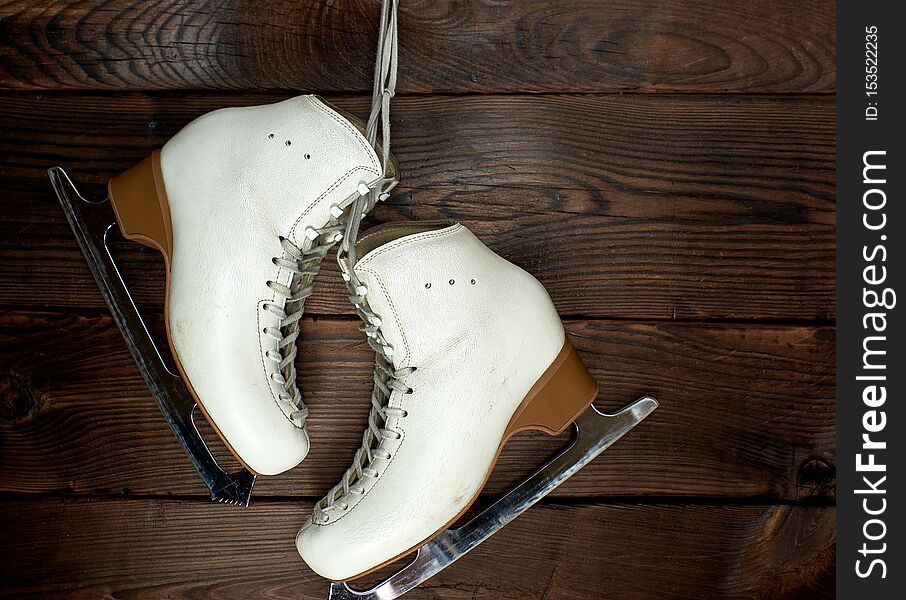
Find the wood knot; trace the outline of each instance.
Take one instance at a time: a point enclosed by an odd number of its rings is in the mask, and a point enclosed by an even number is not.
[[[816,491],[829,490],[833,490],[836,482],[836,467],[833,462],[823,457],[810,457],[801,463],[798,470],[798,486],[803,487],[810,488]]]
[[[23,418],[33,413],[36,406],[35,398],[27,386],[18,378],[8,374],[0,377],[0,421],[13,422]]]

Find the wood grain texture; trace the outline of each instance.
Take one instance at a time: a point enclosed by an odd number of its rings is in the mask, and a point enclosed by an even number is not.
[[[463,221],[500,254],[532,272],[544,283],[563,316],[653,319],[828,319],[834,316],[834,159],[834,108],[832,99],[821,97],[667,97],[504,96],[455,98],[404,98],[395,103],[393,145],[404,179],[391,201],[376,208],[369,222],[443,218]],[[0,306],[102,308],[103,303],[47,182],[45,168],[56,163],[66,166],[89,193],[102,194],[105,179],[139,161],[196,116],[221,106],[263,103],[286,97],[278,95],[7,95],[0,97],[0,195],[0,280]],[[134,292],[141,303],[158,308],[162,305],[162,271],[155,253],[132,247],[123,256],[135,271]],[[351,312],[331,261],[307,307],[310,314],[345,314]],[[336,98],[337,105],[363,115],[367,103],[364,98]]]
[[[664,2],[581,0],[561,4],[544,1],[438,0],[400,3],[400,93],[451,92],[455,93],[576,91],[589,92],[645,91],[716,92],[833,92],[835,79],[834,3],[828,0],[808,0],[792,4],[777,0],[699,3],[691,0],[669,0]],[[245,0],[205,1],[149,4],[127,0],[47,0],[6,0],[0,4],[0,86],[18,89],[71,88],[125,90],[194,89],[284,89],[357,92],[370,91],[379,5],[376,1],[299,2],[276,0],[263,5]]]
[[[831,507],[788,506],[581,505],[537,505],[458,562],[406,596],[410,599],[600,600],[606,582],[606,597],[623,599],[754,598],[833,598],[835,508]],[[320,600],[327,596],[327,583],[309,570],[296,553],[292,540],[309,508],[295,503],[262,504],[247,510],[207,503],[149,500],[34,500],[0,502],[0,552],[17,560],[0,562],[1,597],[36,598],[60,595],[75,598],[288,598]]]
[[[399,95],[393,102],[393,149],[404,177],[391,200],[375,208],[367,223],[420,219],[460,219],[497,252],[535,274],[550,292],[576,348],[603,386],[597,406],[611,411],[645,393],[657,396],[662,406],[631,434],[470,555],[405,597],[412,600],[821,599],[835,596],[835,521],[835,3],[830,0],[700,2],[693,0],[402,0]],[[313,500],[328,491],[349,464],[366,421],[374,357],[357,330],[331,255],[308,303],[297,367],[311,415],[312,452],[305,462],[280,478],[260,478],[250,510],[215,505],[167,428],[101,298],[48,183],[46,168],[63,164],[90,196],[102,195],[107,178],[137,163],[197,116],[220,107],[262,104],[313,91],[360,117],[368,112],[379,0],[271,1],[0,0],[0,558],[0,598],[326,598],[327,584],[304,566],[291,543]],[[151,250],[123,242],[115,253],[155,336],[163,340],[163,261]],[[536,433],[522,434],[508,444],[478,505],[485,506],[524,477],[565,442]],[[235,465],[217,441],[214,453]]]
[[[470,554],[405,598],[464,600],[471,598],[599,600],[604,581],[608,598],[833,598],[835,508],[829,507],[576,505],[545,505],[532,508]],[[3,561],[0,571],[6,587],[0,595],[25,598],[59,594],[74,598],[325,598],[328,584],[309,570],[297,555],[292,540],[309,508],[291,503],[271,503],[244,510],[211,504],[153,500],[60,501],[50,499],[0,503],[5,518],[0,523],[0,547],[6,556],[18,556],[16,563]]]
[[[566,327],[578,351],[602,385],[599,406],[611,411],[647,393],[657,396],[662,406],[633,432],[555,492],[562,496],[673,496],[760,497],[790,500],[833,495],[835,478],[834,335],[833,328],[614,322],[569,322]],[[35,492],[203,495],[207,493],[164,422],[110,318],[50,314],[35,316],[15,313],[0,317],[0,491]],[[366,424],[374,355],[356,328],[356,321],[305,320],[299,359],[300,384],[310,410],[311,453],[299,467],[278,478],[262,478],[255,491],[260,496],[322,496],[348,467]],[[511,488],[560,447],[564,442],[535,432],[518,435],[505,450],[486,491],[495,494]],[[161,319],[154,319],[154,330],[162,331]]]

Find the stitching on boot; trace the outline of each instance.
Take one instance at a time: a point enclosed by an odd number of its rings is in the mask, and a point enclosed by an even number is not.
[[[351,125],[348,120],[344,118],[318,100],[312,95],[305,96],[313,106],[326,114],[336,121],[353,134],[356,139],[363,147],[370,158],[371,158],[372,164],[376,169],[380,170],[380,162],[377,158],[376,152],[362,135],[360,131]]]
[[[377,177],[380,177],[380,173],[368,167],[360,166],[356,166],[345,173],[338,179],[317,198],[311,202],[308,206],[295,221],[289,231],[289,238],[293,239],[297,227],[304,217],[330,193],[340,186],[342,183],[358,170],[363,170],[367,172],[372,173]]]
[[[458,232],[464,228],[459,222],[449,228],[439,231],[423,233],[408,237],[396,240],[381,248],[373,251],[356,263],[356,268],[371,261],[374,257],[404,245],[417,242],[428,239],[446,236]]]

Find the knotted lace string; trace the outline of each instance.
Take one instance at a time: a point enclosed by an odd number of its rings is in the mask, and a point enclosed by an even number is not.
[[[390,130],[389,112],[391,99],[394,95],[397,81],[398,61],[397,15],[398,9],[398,0],[383,1],[382,5],[375,73],[373,84],[373,91],[371,113],[366,128],[366,137],[371,144],[376,147],[378,118],[381,117],[382,136],[383,140],[382,163],[386,174],[390,152],[389,148]]]
[[[366,126],[365,137],[374,148],[378,150],[377,138],[378,122],[381,128],[381,163],[383,175],[382,179],[372,185],[368,191],[355,200],[346,219],[347,226],[342,246],[338,255],[338,260],[346,259],[348,268],[344,268],[344,273],[350,272],[357,261],[355,244],[361,221],[379,199],[385,200],[396,183],[388,174],[390,163],[390,101],[395,94],[398,66],[398,0],[383,0],[382,4],[376,61],[373,85],[371,112]]]
[[[377,149],[378,123],[381,129],[381,154],[383,177],[357,199],[343,216],[346,228],[338,256],[338,261],[353,304],[364,324],[359,329],[366,334],[368,344],[376,353],[371,400],[372,406],[360,448],[356,452],[353,462],[340,481],[315,507],[312,519],[320,524],[329,521],[331,511],[348,509],[347,497],[351,494],[360,495],[365,493],[366,478],[377,478],[378,472],[371,466],[375,459],[389,459],[390,455],[381,445],[383,440],[398,440],[402,434],[386,426],[390,419],[406,417],[404,409],[388,406],[392,392],[413,393],[402,379],[415,371],[416,367],[395,369],[392,360],[393,348],[386,340],[380,328],[382,321],[371,309],[366,299],[367,289],[355,274],[354,267],[357,261],[356,242],[361,221],[378,200],[385,200],[397,182],[388,176],[390,161],[390,101],[395,93],[397,78],[397,26],[398,0],[383,0],[382,5],[371,112],[366,128],[366,139]]]

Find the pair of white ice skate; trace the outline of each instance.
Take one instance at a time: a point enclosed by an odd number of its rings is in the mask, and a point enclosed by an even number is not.
[[[395,20],[384,11],[372,118],[366,126],[308,95],[271,105],[219,110],[196,119],[145,161],[109,181],[109,203],[85,202],[61,168],[50,169],[51,179],[100,287],[163,413],[216,500],[247,505],[256,474],[277,475],[297,465],[308,454],[307,411],[296,383],[295,360],[300,317],[322,259],[333,246],[368,342],[376,354],[372,407],[361,445],[343,478],[317,505],[295,539],[300,554],[316,573],[338,582],[358,577],[419,549],[415,562],[371,590],[357,593],[345,584],[332,584],[331,597],[395,598],[451,563],[556,487],[644,418],[657,404],[647,397],[615,415],[603,415],[590,406],[599,389],[571,346],[548,294],[534,277],[492,252],[462,224],[442,222],[387,223],[358,236],[359,221],[395,185],[399,174],[389,154],[389,102],[395,79]],[[166,331],[179,375],[166,371],[106,247],[114,222],[124,236],[162,251],[167,268]],[[537,429],[556,435],[575,422],[577,433],[572,445],[533,476],[460,529],[443,531],[467,510],[482,489],[506,440],[520,430]],[[215,463],[192,421],[197,405],[247,470],[228,474]],[[377,129],[383,124],[383,146],[377,143]]]

